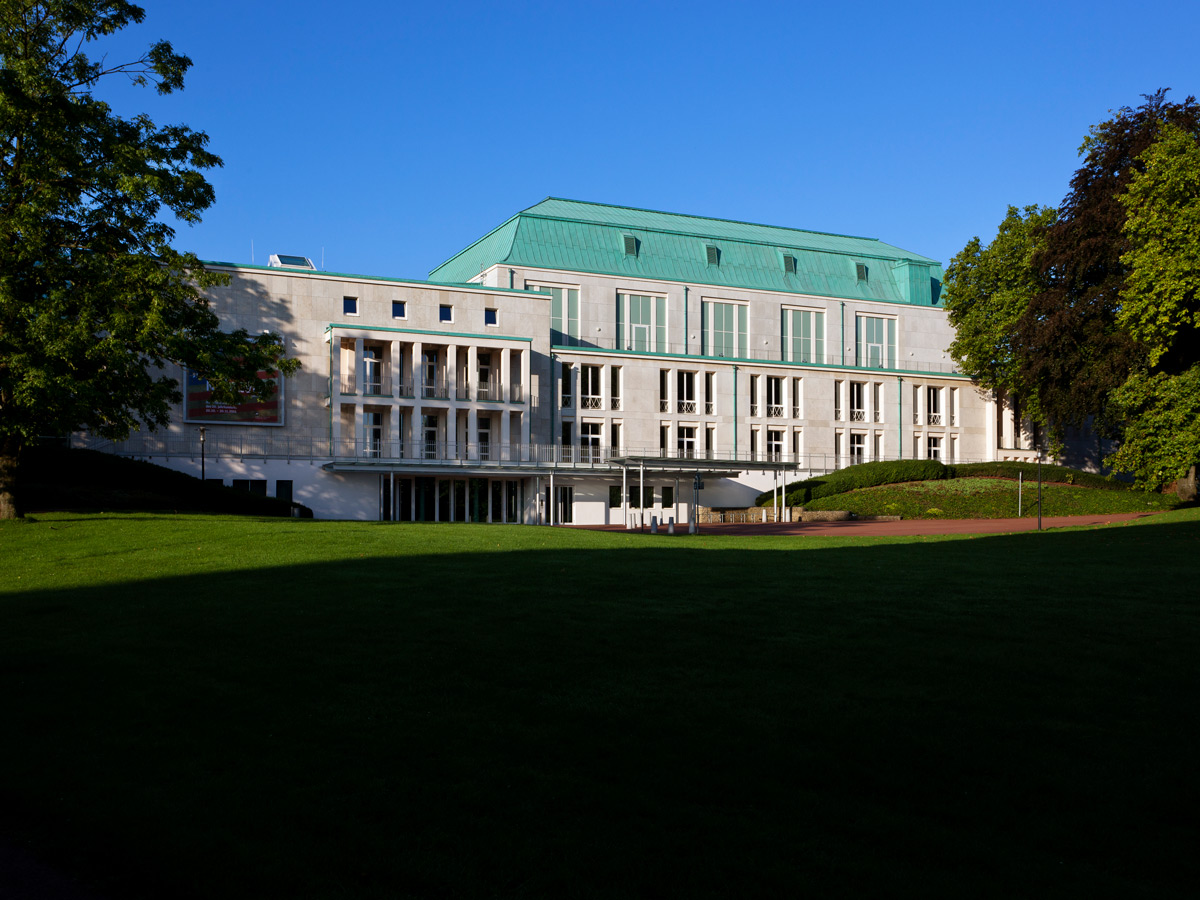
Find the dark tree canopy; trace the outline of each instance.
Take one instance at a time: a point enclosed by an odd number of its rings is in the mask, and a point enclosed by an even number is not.
[[[166,425],[171,403],[180,400],[173,364],[189,365],[213,383],[219,395],[231,398],[241,390],[263,394],[273,387],[255,377],[260,370],[293,372],[278,336],[223,332],[201,291],[219,281],[192,255],[173,249],[174,230],[161,218],[168,213],[184,223],[196,223],[215,197],[202,171],[222,163],[207,147],[207,135],[183,125],[158,126],[145,115],[122,119],[91,92],[105,77],[123,77],[164,94],[180,89],[190,61],[165,42],[154,43],[138,60],[112,65],[83,53],[90,44],[144,18],[142,9],[123,0],[0,0],[0,517],[19,514],[14,500],[17,459],[36,437],[88,429],[109,438],[123,438],[134,428]]]
[[[1079,151],[1085,159],[1071,180],[1069,191],[1059,207],[1057,220],[1047,228],[1032,263],[1041,286],[1030,298],[1015,337],[1024,382],[1036,386],[1044,414],[1057,428],[1082,424],[1093,415],[1101,429],[1119,427],[1121,414],[1111,406],[1112,392],[1125,382],[1144,354],[1136,339],[1117,321],[1129,266],[1121,259],[1130,247],[1124,229],[1127,212],[1120,198],[1144,164],[1140,157],[1158,138],[1166,122],[1193,134],[1200,133],[1200,107],[1190,95],[1181,103],[1168,102],[1165,90],[1159,90],[1136,109],[1122,108],[1112,118],[1093,127]]]

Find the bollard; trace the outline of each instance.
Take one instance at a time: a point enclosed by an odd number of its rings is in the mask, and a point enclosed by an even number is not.
[[[675,534],[675,520],[673,516],[668,518],[668,534],[673,535]]]
[[[657,534],[658,530],[658,520],[657,516],[652,516],[651,521],[650,534]]]

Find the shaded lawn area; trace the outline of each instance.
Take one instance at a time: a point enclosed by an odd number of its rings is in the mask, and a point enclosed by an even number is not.
[[[978,518],[1017,518],[1019,509],[1023,518],[1037,518],[1038,482],[1026,480],[1020,487],[1017,481],[987,477],[969,477],[945,480],[901,483],[859,489],[807,502],[805,508],[811,510],[849,510],[861,516],[900,516],[906,519]],[[1063,516],[1155,511],[1175,508],[1179,504],[1175,496],[1129,490],[1098,489],[1074,485],[1047,483],[1042,486],[1043,516]],[[1022,494],[1022,503],[1018,502],[1018,491]]]
[[[0,831],[109,896],[531,897],[704,896],[789,893],[993,896],[1039,893],[1180,896],[1197,881],[1200,609],[1195,590],[1200,514],[1186,510],[1125,527],[966,539],[680,538],[499,526],[419,526],[173,516],[53,516],[0,528],[0,671],[5,689],[0,697]]]

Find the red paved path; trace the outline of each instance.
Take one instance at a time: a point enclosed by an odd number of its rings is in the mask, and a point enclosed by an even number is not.
[[[701,533],[713,535],[834,535],[850,537],[857,536],[910,536],[956,534],[988,534],[1036,531],[1038,523],[1035,517],[996,519],[946,519],[886,521],[859,521],[764,524],[713,524],[701,526]],[[1121,514],[1043,517],[1043,529],[1070,526],[1093,526],[1131,521],[1156,514],[1151,512]],[[619,525],[569,526],[592,530],[618,531],[625,530]],[[687,533],[686,524],[677,528],[677,535]],[[667,533],[664,525],[659,533]],[[645,531],[649,532],[648,519]]]

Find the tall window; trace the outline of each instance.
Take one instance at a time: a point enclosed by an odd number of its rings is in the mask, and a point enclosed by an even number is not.
[[[601,367],[594,365],[582,365],[580,372],[581,409],[602,409],[600,387]]]
[[[824,312],[811,310],[789,309],[785,308],[782,312],[782,345],[784,361],[819,364],[824,362]]]
[[[850,465],[856,465],[865,462],[865,455],[866,435],[853,432],[850,436]]]
[[[632,294],[619,294],[617,296],[617,326],[618,348],[640,352],[667,352],[666,327],[666,298]]]
[[[679,452],[679,456],[683,458],[692,458],[695,454],[695,446],[696,428],[693,426],[680,426],[677,430],[677,448]]]
[[[802,408],[803,386],[803,378],[792,378],[792,397],[791,395],[792,406],[791,416],[794,418],[801,418]]]
[[[767,448],[768,458],[772,461],[781,461],[783,452],[783,430],[767,430]]]
[[[850,382],[850,420],[856,422],[862,422],[866,421],[866,387],[865,383],[857,382]]]
[[[574,404],[572,393],[572,365],[566,361],[561,364],[561,404],[562,408],[571,408]]]
[[[566,288],[538,285],[527,283],[526,289],[551,295],[551,345],[578,346],[580,333],[579,322],[579,290],[575,288]]]
[[[759,375],[751,375],[749,379],[749,386],[750,416],[754,417],[759,415],[759,402],[758,398],[759,388]]]
[[[927,416],[928,424],[933,425],[943,425],[940,401],[941,393],[940,389],[936,387],[927,387]]]
[[[622,367],[618,366],[612,366],[610,370],[610,405],[613,410],[621,410],[621,393]]]
[[[942,444],[941,438],[931,436],[927,438],[927,454],[929,459],[937,460],[941,458]]]
[[[713,415],[715,412],[715,396],[714,383],[715,373],[707,371],[704,375],[704,389],[705,415]]]
[[[702,305],[702,331],[703,337],[702,354],[709,356],[727,358],[745,358],[747,354],[747,307],[742,304],[708,301]]]
[[[580,425],[580,457],[582,462],[601,462],[600,442],[601,432],[601,423],[591,423],[585,422]]]
[[[677,412],[683,414],[692,414],[696,413],[695,388],[695,372],[679,371],[677,375]]]
[[[767,417],[782,417],[784,413],[783,388],[783,378],[776,376],[768,376],[766,381],[767,399]]]
[[[856,320],[856,364],[865,367],[894,369],[896,365],[895,331],[896,327],[896,319],[859,315]]]

